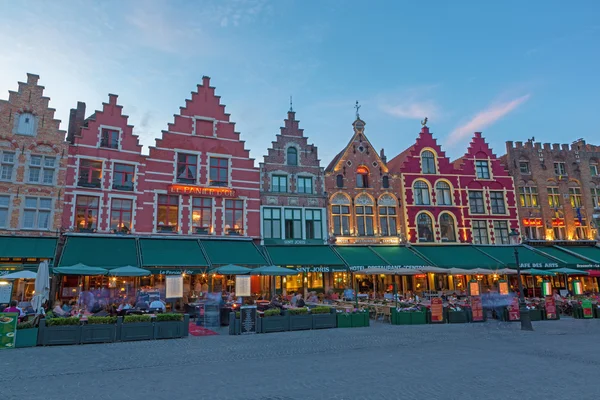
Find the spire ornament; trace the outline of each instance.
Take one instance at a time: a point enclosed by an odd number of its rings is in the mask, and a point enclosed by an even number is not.
[[[359,118],[360,120],[359,111],[361,107],[362,106],[360,106],[358,101],[357,100],[354,107],[356,110],[356,117],[357,121]]]
[[[423,127],[427,127],[428,118],[426,117],[425,116],[424,120],[421,120],[421,124]]]

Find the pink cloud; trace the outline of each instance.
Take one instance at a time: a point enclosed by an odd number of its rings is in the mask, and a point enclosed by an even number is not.
[[[495,104],[479,112],[469,121],[453,130],[446,140],[446,146],[451,147],[462,140],[471,136],[474,132],[483,130],[485,128],[492,125],[517,108],[527,101],[532,95],[528,94],[507,102]]]

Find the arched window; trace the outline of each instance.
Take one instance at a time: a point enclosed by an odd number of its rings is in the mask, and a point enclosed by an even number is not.
[[[294,166],[298,165],[298,158],[297,149],[294,147],[289,147],[287,150],[287,165]]]
[[[446,182],[438,182],[436,185],[436,199],[438,205],[452,205],[452,195],[450,185]]]
[[[338,188],[342,188],[344,185],[343,175],[342,174],[338,174],[336,177],[336,185]]]
[[[35,136],[35,117],[30,113],[22,113],[18,117],[17,133],[22,135]]]
[[[419,180],[414,183],[413,188],[415,205],[430,205],[429,186],[423,181]]]
[[[356,187],[359,188],[368,188],[369,186],[368,181],[369,171],[367,167],[363,166],[359,166],[356,171]]]
[[[426,150],[421,153],[421,165],[422,173],[427,174],[436,174],[435,157],[432,151]]]
[[[422,213],[417,216],[417,220],[418,240],[420,242],[434,242],[433,230],[433,226],[431,217],[428,214]]]
[[[448,213],[442,213],[440,216],[440,228],[441,238],[442,242],[456,242],[457,240],[456,235],[456,231],[454,222],[454,218]]]
[[[382,184],[383,188],[389,188],[389,177],[387,176],[383,176],[382,180]]]

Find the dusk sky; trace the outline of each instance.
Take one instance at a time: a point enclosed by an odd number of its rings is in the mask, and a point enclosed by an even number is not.
[[[17,81],[26,81],[26,72],[37,73],[66,131],[69,111],[79,101],[86,101],[89,115],[108,99],[108,93],[116,93],[145,149],[153,143],[207,74],[256,162],[261,162],[289,110],[289,97],[293,94],[293,107],[305,133],[318,148],[323,167],[351,138],[355,101],[359,100],[368,138],[377,149],[384,147],[389,159],[413,143],[420,129],[420,120],[428,116],[430,129],[453,159],[463,155],[474,131],[481,131],[498,155],[505,153],[505,140],[524,141],[533,136],[543,142],[570,142],[580,137],[600,145],[600,123],[594,118],[600,113],[600,1],[565,1],[432,1],[428,2],[324,0],[286,1],[239,0],[235,1],[38,1],[18,2],[0,0],[0,40],[2,44],[0,98],[7,99],[9,90],[17,90]]]

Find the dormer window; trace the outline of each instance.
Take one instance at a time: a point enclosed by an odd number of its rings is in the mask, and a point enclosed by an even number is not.
[[[35,136],[36,132],[35,121],[35,117],[30,113],[23,113],[18,116],[18,121],[16,133],[18,134],[30,136]]]
[[[477,179],[490,179],[490,177],[489,164],[487,160],[476,160],[475,163],[476,173]]]
[[[359,188],[367,188],[369,187],[368,182],[369,170],[364,166],[359,166],[356,171],[356,187]]]
[[[294,166],[298,165],[298,158],[297,149],[294,147],[289,147],[287,150],[287,165]]]
[[[422,173],[427,174],[435,174],[436,172],[435,157],[432,151],[427,150],[422,152],[421,157],[421,163]]]
[[[119,131],[112,129],[102,129],[101,136],[100,147],[115,149],[119,149]]]

